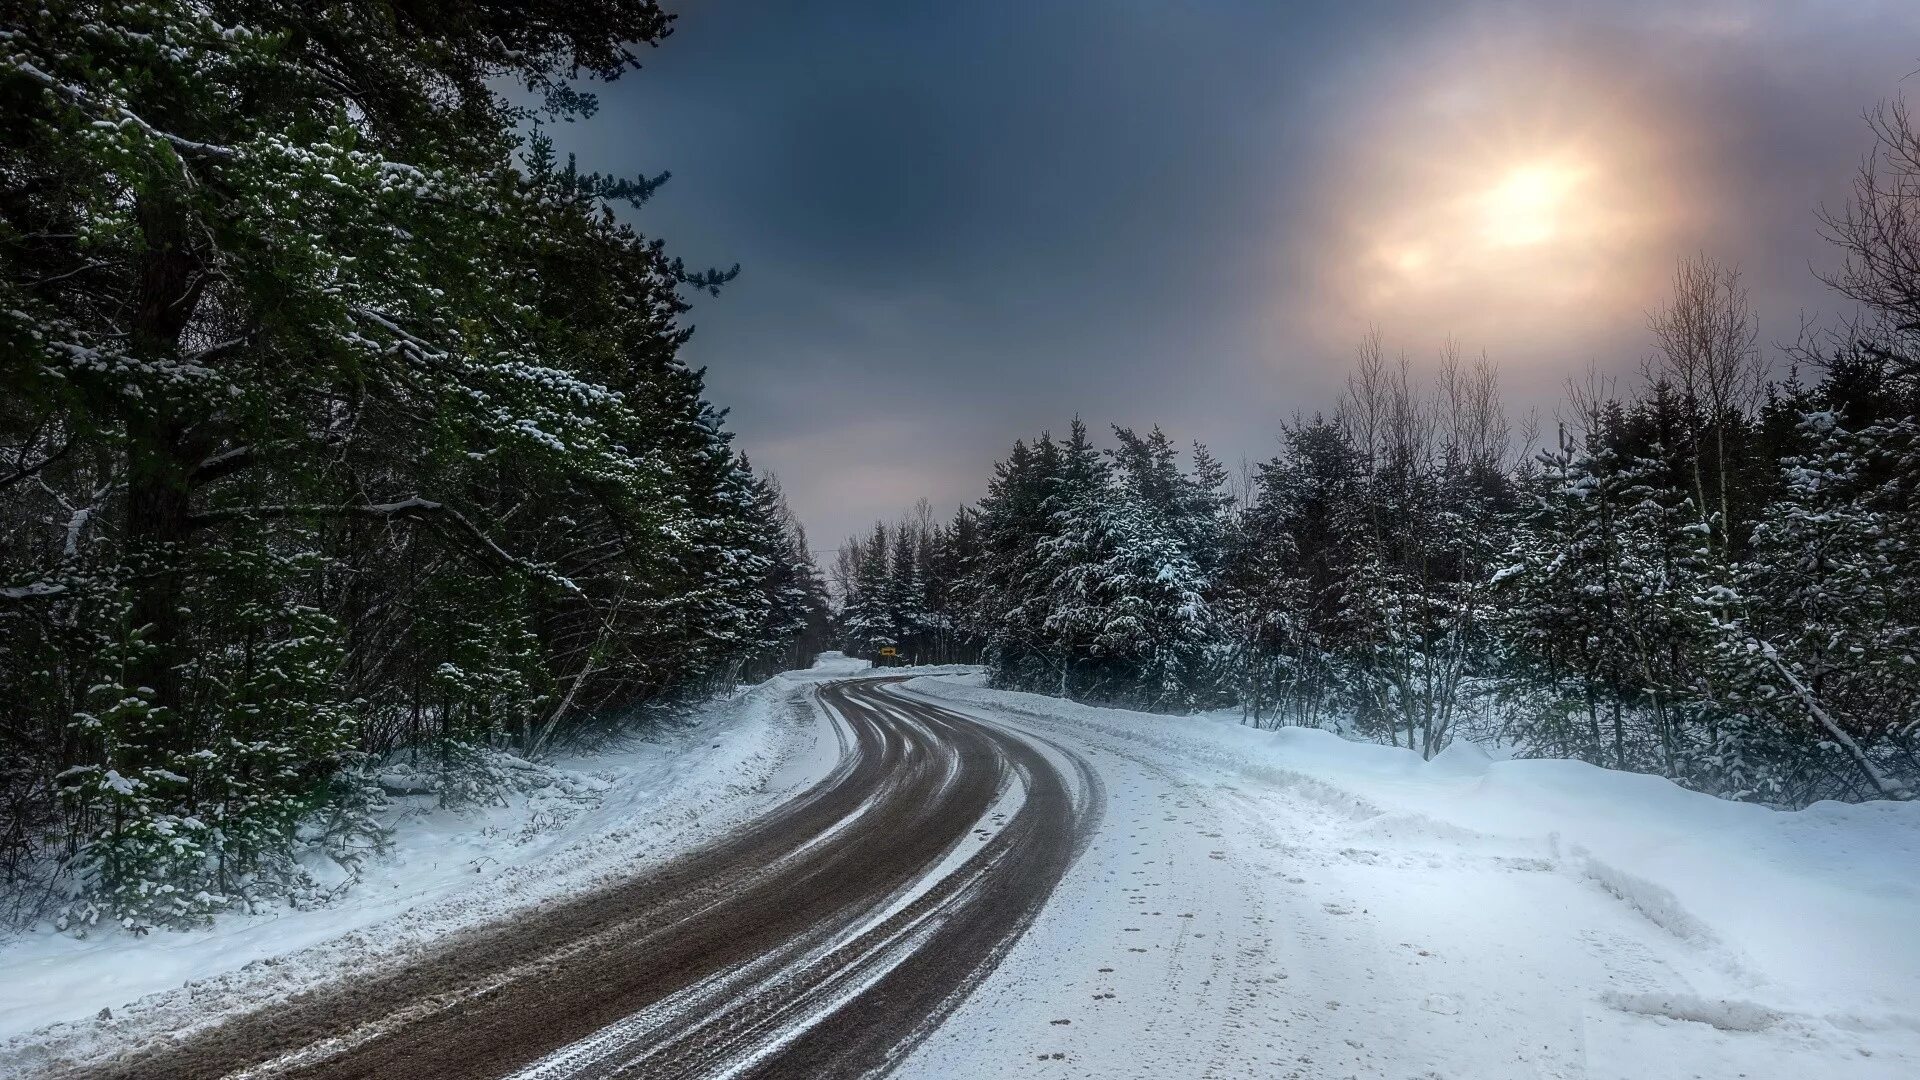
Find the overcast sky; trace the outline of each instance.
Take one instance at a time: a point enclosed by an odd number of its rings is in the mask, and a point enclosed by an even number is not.
[[[1228,459],[1270,456],[1282,421],[1335,404],[1354,344],[1372,326],[1423,365],[1450,335],[1498,363],[1512,412],[1551,411],[1563,379],[1589,365],[1630,373],[1647,350],[1646,320],[1679,256],[1700,249],[1743,265],[1769,341],[1792,339],[1801,318],[1840,311],[1814,274],[1831,263],[1814,212],[1840,203],[1869,139],[1862,111],[1907,88],[1920,64],[1920,4],[1910,2],[1446,3],[1412,0],[1302,4],[1121,0],[938,4],[688,0],[671,39],[602,96],[599,116],[554,132],[588,169],[675,176],[634,221],[692,264],[744,265],[720,299],[699,297],[688,359],[709,369],[709,389],[757,466],[777,473],[820,549],[926,495],[944,512],[976,497],[1011,440],[1080,416],[1202,438]]]

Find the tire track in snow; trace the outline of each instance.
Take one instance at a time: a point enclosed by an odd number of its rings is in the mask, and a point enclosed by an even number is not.
[[[844,760],[822,783],[712,846],[612,887],[450,938],[441,949],[374,979],[300,995],[222,1023],[180,1043],[136,1048],[105,1065],[55,1076],[199,1080],[407,1077],[422,1080],[463,1078],[852,1076],[884,1072],[940,1023],[1018,940],[1085,843],[1102,805],[1090,768],[1064,751],[892,691],[890,680],[858,680],[824,686],[819,697],[843,732]]]

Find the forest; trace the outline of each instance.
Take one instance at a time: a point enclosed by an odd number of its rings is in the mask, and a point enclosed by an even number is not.
[[[616,0],[35,0],[0,3],[0,1080],[638,1078],[973,1080],[1275,1077],[1917,1080],[1920,1052],[1920,123],[1920,3],[891,3]]]
[[[586,172],[556,150],[552,130],[599,108],[588,87],[630,74],[674,26],[654,2],[588,0],[535,19],[498,0],[446,4],[90,3],[50,0],[0,31],[0,817],[0,920],[178,926],[259,902],[312,898],[303,850],[352,866],[381,847],[379,767],[397,760],[437,773],[446,799],[485,797],[491,754],[539,755],[640,726],[678,706],[806,662],[825,645],[917,663],[984,663],[996,685],[1167,713],[1236,708],[1249,724],[1326,726],[1434,755],[1458,735],[1500,739],[1519,752],[1660,774],[1702,791],[1779,806],[1911,795],[1920,769],[1920,134],[1898,103],[1872,114],[1877,145],[1846,207],[1821,220],[1839,258],[1828,283],[1859,315],[1785,349],[1765,347],[1738,268],[1703,254],[1680,263],[1637,375],[1576,377],[1553,431],[1508,420],[1493,364],[1449,343],[1435,365],[1364,340],[1339,403],[1278,425],[1279,455],[1238,469],[1157,429],[1042,433],[1011,446],[976,504],[937,520],[929,504],[846,544],[823,574],[776,481],[746,460],[683,351],[693,299],[722,294],[741,268],[692,268],[632,223],[669,176]]]
[[[1361,343],[1337,408],[1282,424],[1279,455],[1234,472],[1196,442],[1186,453],[1165,432],[1114,428],[1104,448],[1083,423],[1015,443],[987,480],[985,497],[943,524],[927,509],[844,544],[833,566],[845,647],[868,656],[887,646],[922,662],[984,661],[996,686],[1166,713],[1235,707],[1254,726],[1326,726],[1433,755],[1458,736],[1500,740],[1520,753],[1664,775],[1700,791],[1778,806],[1913,795],[1920,772],[1920,137],[1903,105],[1870,114],[1876,145],[1846,208],[1821,219],[1840,266],[1826,281],[1860,315],[1778,351],[1765,348],[1739,269],[1702,253],[1678,264],[1669,298],[1648,317],[1650,356],[1632,377],[1574,376],[1552,432],[1508,420],[1495,366],[1448,343],[1435,364],[1391,354],[1377,333]]]
[[[537,21],[515,4],[50,3],[7,15],[0,74],[0,621],[0,887],[10,920],[57,913],[62,927],[175,925],[309,889],[298,853],[317,846],[348,866],[380,845],[372,767],[399,756],[483,789],[486,753],[533,754],[807,659],[825,633],[825,585],[776,486],[737,452],[699,372],[680,361],[690,295],[720,292],[738,270],[692,270],[622,220],[668,179],[587,174],[556,155],[545,127],[596,109],[582,83],[627,74],[673,25],[656,4],[609,0],[552,7]]]

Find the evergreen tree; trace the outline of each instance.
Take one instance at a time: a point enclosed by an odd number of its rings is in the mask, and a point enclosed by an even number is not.
[[[1808,411],[1801,429],[1813,448],[1807,455],[1786,460],[1785,494],[1755,531],[1755,557],[1743,566],[1736,585],[1745,604],[1731,605],[1722,620],[1721,656],[1743,726],[1728,734],[1722,751],[1743,789],[1775,802],[1797,803],[1839,790],[1854,798],[1881,796],[1905,789],[1896,777],[1915,763],[1920,695],[1920,527],[1908,480],[1876,481],[1875,474],[1896,475],[1920,463],[1920,426],[1911,417],[1853,432],[1843,428],[1832,411]]]
[[[910,521],[901,521],[891,532],[887,560],[887,577],[884,591],[888,622],[893,628],[895,644],[902,647],[901,655],[910,663],[919,663],[929,653],[932,622],[927,607],[921,557],[922,539]]]
[[[83,919],[192,920],[236,897],[298,886],[297,822],[348,819],[365,798],[355,763],[403,747],[450,765],[489,745],[536,750],[606,716],[722,682],[796,632],[782,607],[798,562],[694,372],[678,360],[686,291],[718,289],[732,274],[691,271],[612,213],[639,207],[664,178],[585,175],[557,157],[537,123],[595,108],[573,77],[618,78],[670,24],[647,0],[599,0],[571,5],[311,6],[246,3],[51,3],[8,13],[0,59],[0,339],[0,705],[9,742],[10,867],[64,864]],[[498,89],[526,86],[544,106],[515,106]]]
[[[869,538],[850,545],[852,574],[841,609],[840,634],[851,654],[877,657],[879,648],[899,646],[901,630],[895,620],[895,596],[888,560],[890,544],[889,529],[877,521]]]

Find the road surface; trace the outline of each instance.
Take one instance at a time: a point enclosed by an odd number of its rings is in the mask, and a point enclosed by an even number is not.
[[[892,679],[827,684],[819,693],[841,736],[841,760],[830,776],[763,819],[715,844],[607,890],[539,908],[511,922],[453,936],[442,949],[377,979],[295,997],[234,1019],[183,1041],[69,1075],[107,1078],[308,1079],[855,1077],[889,1070],[939,1026],[1020,939],[1091,835],[1104,803],[1101,784],[1081,759],[1038,736],[1023,736],[900,693]]]
[[[1894,956],[1909,908],[1851,906],[1849,917],[1883,919],[1855,960],[1843,947],[1819,954],[1836,972],[1816,978],[1784,951],[1767,968],[1750,948],[1770,942],[1667,889],[1704,863],[1723,882],[1772,882],[1778,891],[1732,907],[1807,934],[1798,912],[1853,902],[1827,885],[1830,864],[1876,874],[1872,904],[1899,894],[1911,833],[1899,805],[1789,816],[1708,802],[1658,781],[1553,761],[1498,766],[1462,753],[1428,763],[1407,752],[1310,731],[1256,732],[1237,725],[1120,712],[985,688],[968,679],[868,679],[819,685],[819,754],[805,754],[803,775],[825,779],[708,847],[605,888],[460,936],[379,978],[268,1003],[159,1049],[151,1038],[101,1066],[123,1020],[98,1021],[83,1077],[377,1077],[381,1078],[770,1077],[992,1080],[1636,1080],[1651,1076],[1909,1079],[1920,1074],[1920,1026]],[[1750,850],[1794,858],[1817,845],[1842,861],[1772,877]],[[1815,880],[1819,905],[1794,907]]]

